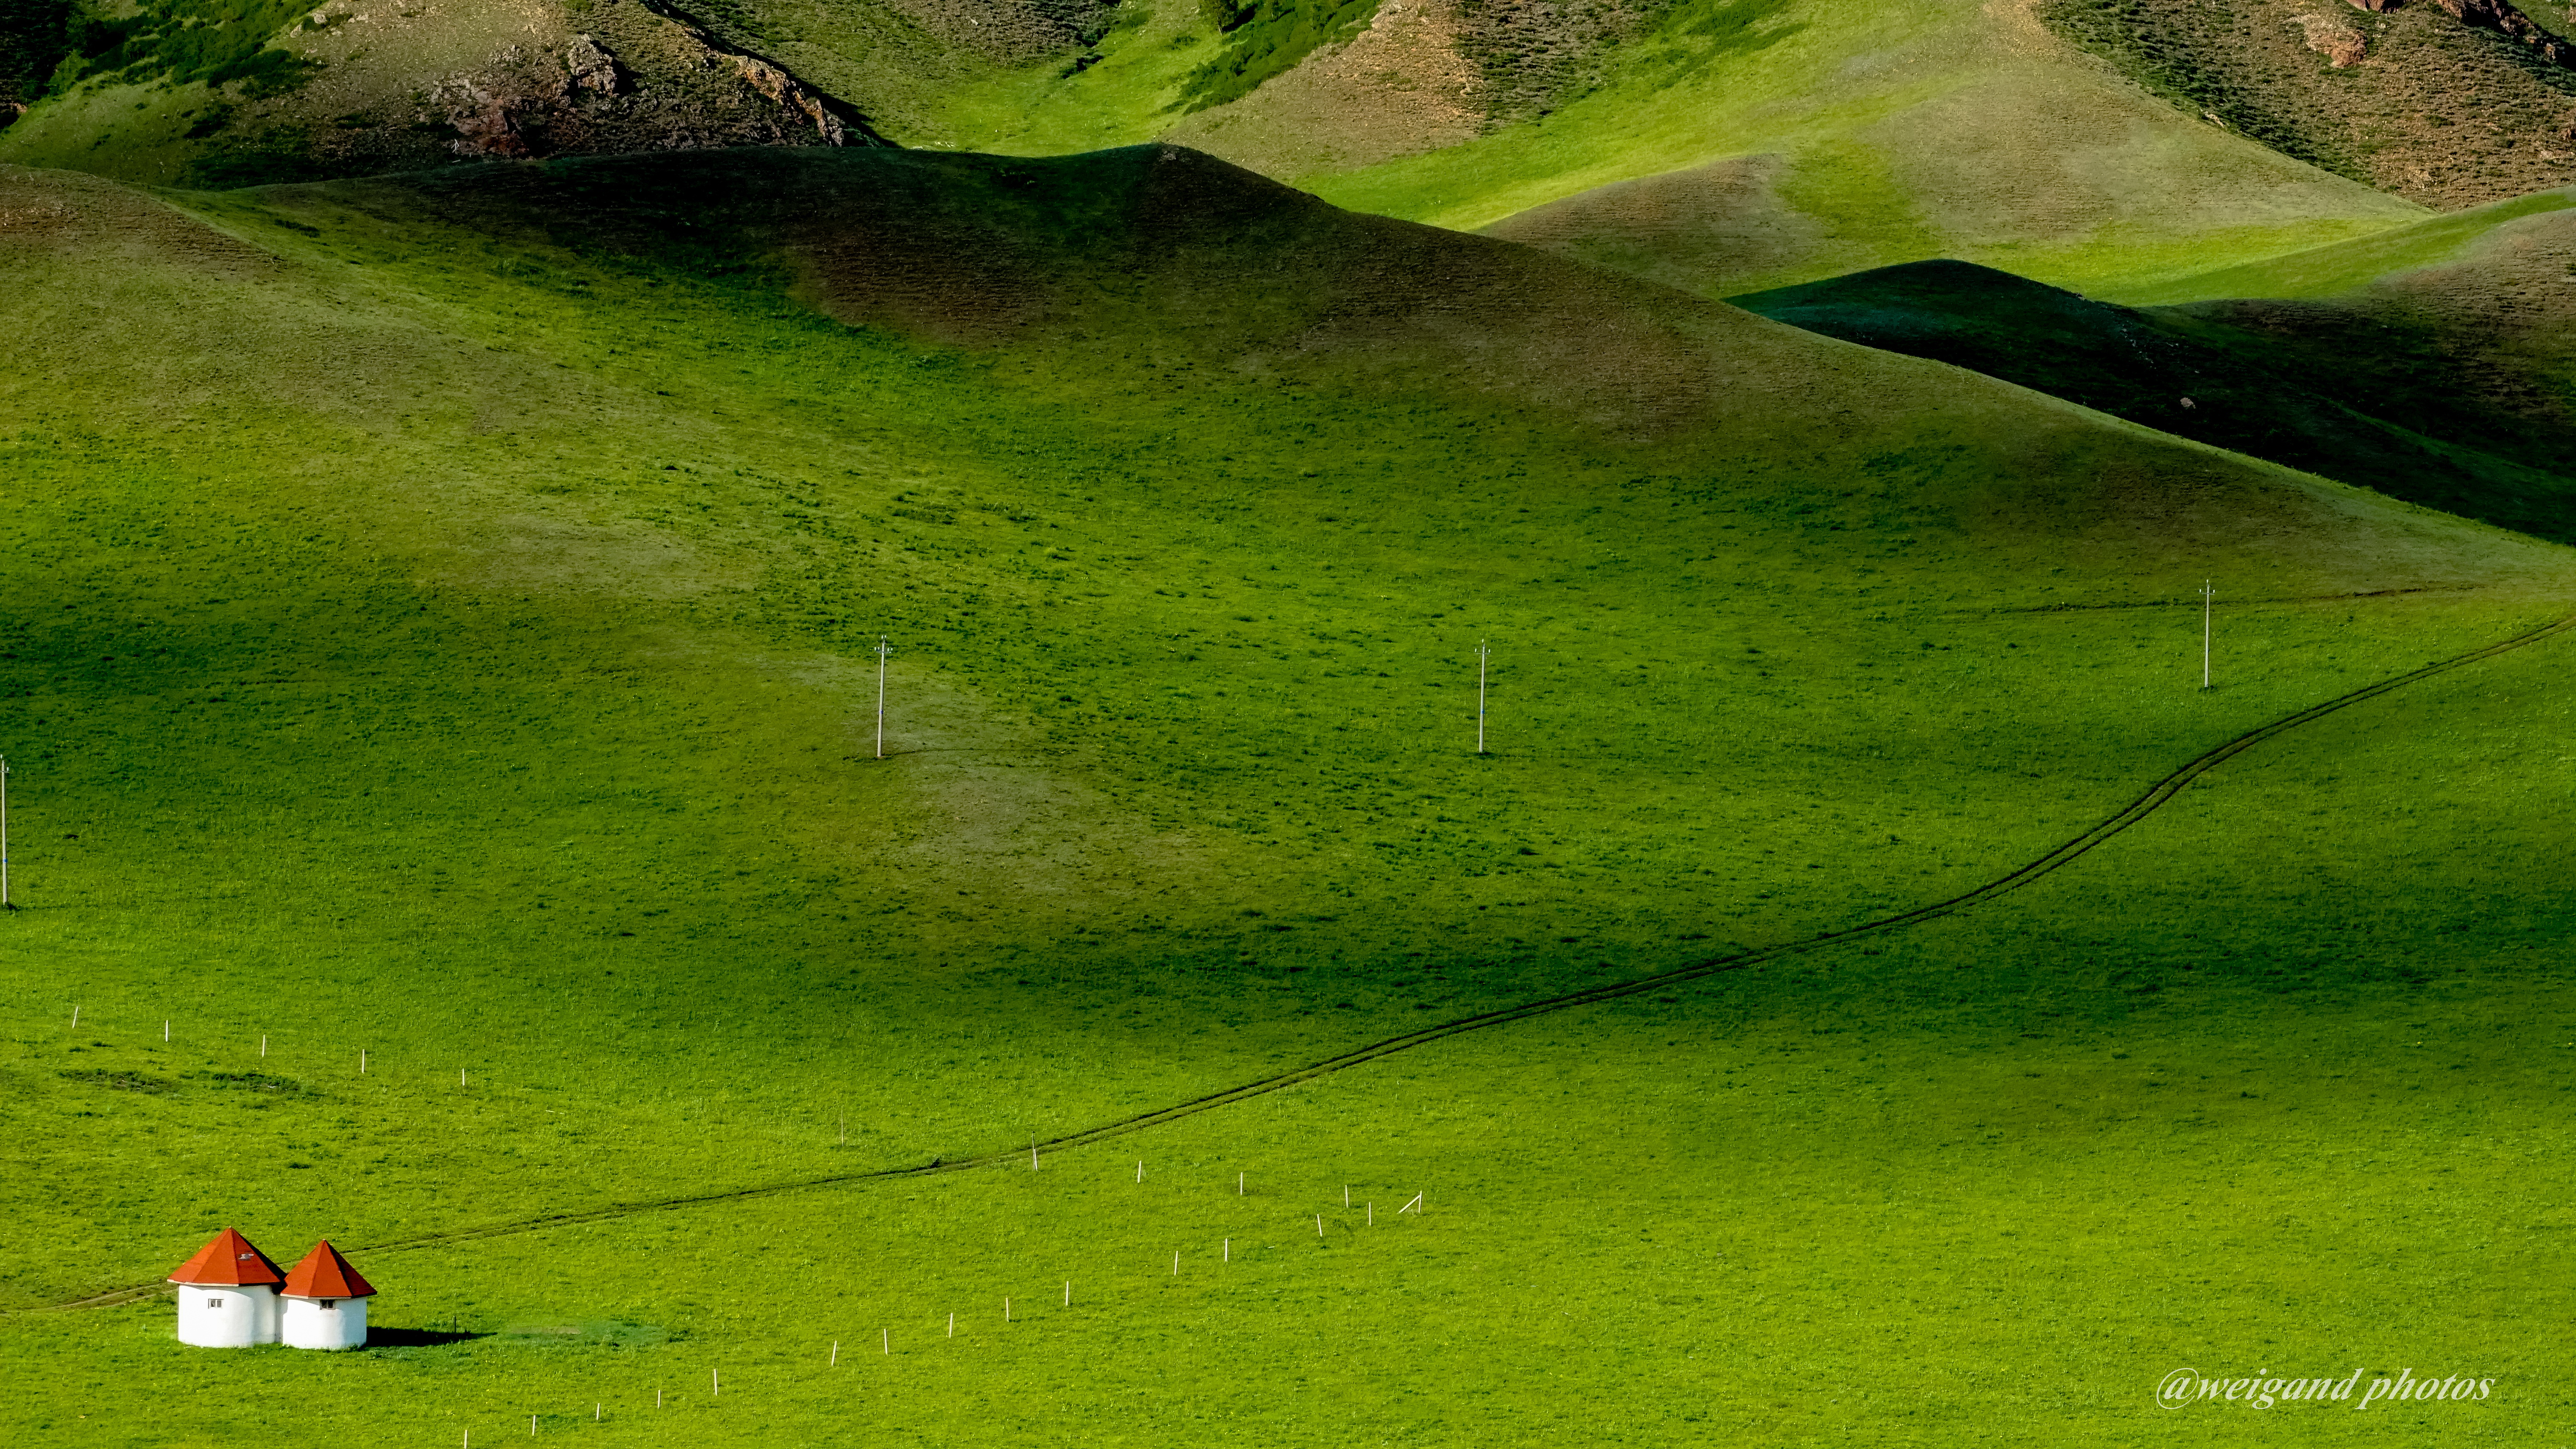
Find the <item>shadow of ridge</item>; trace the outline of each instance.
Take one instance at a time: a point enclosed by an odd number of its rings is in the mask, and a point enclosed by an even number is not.
[[[369,1325],[365,1349],[445,1345],[476,1340],[490,1335],[481,1332],[392,1327]]]

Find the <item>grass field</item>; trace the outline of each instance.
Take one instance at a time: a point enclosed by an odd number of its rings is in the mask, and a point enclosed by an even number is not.
[[[8,332],[29,341],[0,399],[12,508],[0,689],[20,903],[0,965],[13,1256],[1,1284],[10,1437],[40,1443],[445,1442],[527,1430],[652,1442],[1526,1442],[2241,1443],[2243,1409],[2155,1410],[2168,1369],[2494,1376],[2489,1402],[2408,1406],[2405,1433],[2526,1443],[2561,1422],[2550,1161],[2562,1141],[2563,638],[2414,684],[2243,754],[2080,862],[1969,914],[1453,1040],[1161,1128],[1017,1165],[724,1199],[720,1194],[1016,1150],[1440,1020],[1817,933],[1972,889],[2088,827],[2204,748],[2323,699],[2576,612],[2564,550],[2160,436],[2022,391],[1534,261],[1555,305],[1664,333],[1699,402],[1598,413],[1525,392],[1553,355],[1525,318],[1451,315],[1359,263],[1402,242],[1470,280],[1510,249],[1294,209],[1288,260],[1379,300],[1371,337],[1446,318],[1392,361],[1276,301],[1196,287],[1240,258],[1157,259],[1158,213],[1068,222],[1053,197],[1113,193],[1132,157],[1028,165],[836,155],[778,166],[929,167],[927,185],[1025,190],[1012,244],[1046,268],[1095,245],[1143,264],[1063,284],[1008,340],[956,345],[828,319],[788,294],[796,260],[717,225],[658,250],[547,240],[522,204],[720,180],[631,160],[492,172],[507,183],[363,183],[175,198],[210,227],[99,182],[2,171]],[[421,1340],[344,1356],[179,1351],[164,1298],[68,1311],[51,1306],[156,1279],[227,1222],[280,1256],[329,1234],[383,1290],[373,1321]],[[2383,1442],[2383,1411],[2282,1405],[2263,1431],[2318,1443]],[[2201,578],[2219,582],[2219,689],[2199,691]],[[472,1238],[544,1215],[703,1195],[699,1204]],[[1493,645],[1492,755],[1473,753],[1477,643]],[[1118,319],[1166,315],[1184,295],[1195,331],[1158,350]],[[887,760],[874,757],[874,643],[889,636]]]

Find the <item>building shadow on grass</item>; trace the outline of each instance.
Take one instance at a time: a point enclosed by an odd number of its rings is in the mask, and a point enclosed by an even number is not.
[[[473,1341],[490,1335],[477,1332],[369,1325],[365,1348],[372,1349],[436,1346]]]

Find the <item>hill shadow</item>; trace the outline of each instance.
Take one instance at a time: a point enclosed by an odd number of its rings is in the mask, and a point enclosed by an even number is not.
[[[2338,301],[2238,301],[2136,309],[2105,303],[1994,269],[1950,259],[1903,264],[1729,299],[1735,306],[1827,336],[1966,368],[2163,431],[2553,541],[2576,544],[2576,477],[2563,466],[2576,437],[2563,411],[2513,399],[2547,390],[2485,354],[2492,344],[2388,306]]]

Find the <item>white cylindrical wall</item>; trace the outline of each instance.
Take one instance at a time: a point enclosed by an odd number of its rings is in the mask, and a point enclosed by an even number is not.
[[[243,1286],[177,1284],[178,1340],[188,1345],[212,1347],[240,1347],[279,1342],[278,1297],[269,1285]]]
[[[332,1299],[286,1298],[283,1303],[282,1342],[293,1348],[335,1350],[363,1347],[366,1341],[367,1298]]]

